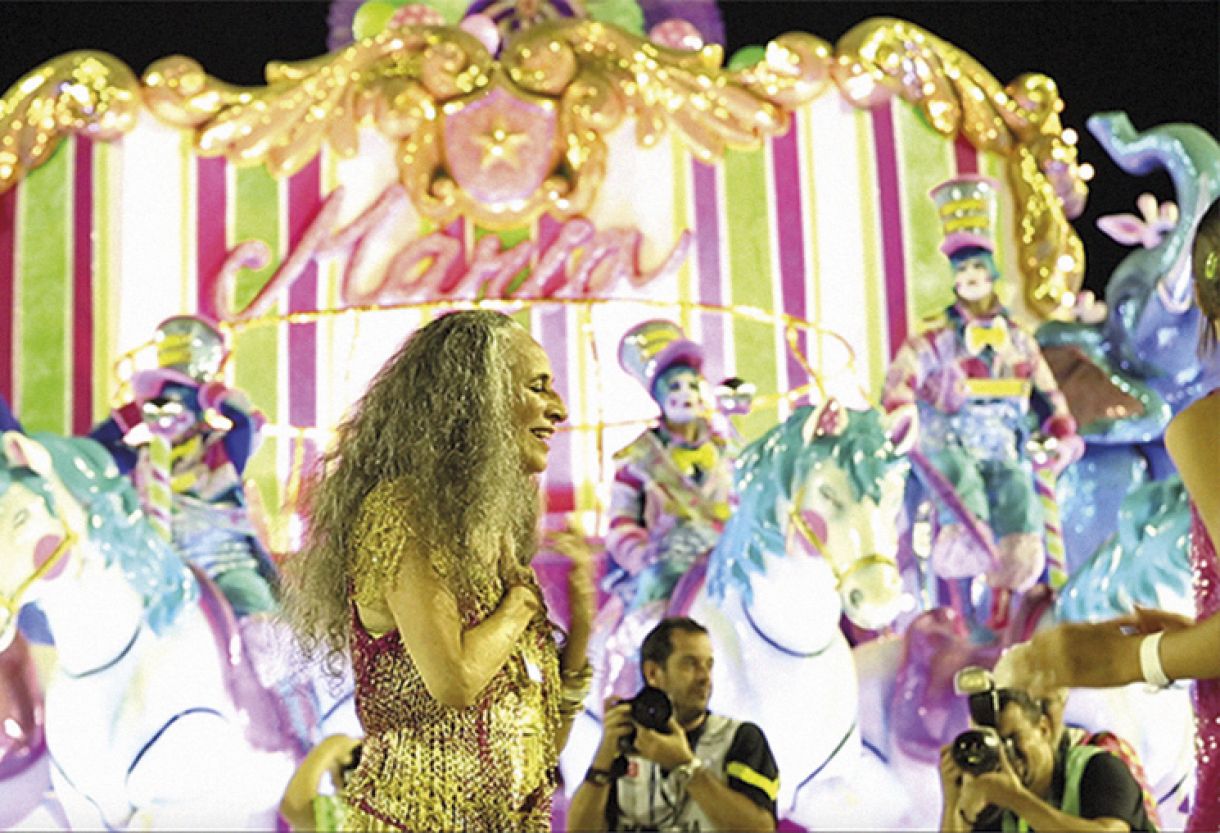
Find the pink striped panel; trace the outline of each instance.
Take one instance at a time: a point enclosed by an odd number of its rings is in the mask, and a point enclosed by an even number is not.
[[[15,408],[15,393],[13,386],[13,374],[16,361],[15,350],[15,274],[14,269],[17,208],[17,197],[20,186],[15,186],[0,195],[0,394]]]
[[[718,210],[720,196],[715,167],[699,162],[692,157],[693,200],[695,210],[694,227],[695,257],[699,279],[697,300],[705,304],[722,305],[725,301],[722,289],[721,258],[721,230]],[[704,348],[705,360],[704,374],[707,378],[717,380],[726,376],[725,349],[726,320],[724,316],[716,313],[706,313],[701,316],[701,344]]]
[[[571,407],[573,393],[583,381],[570,379],[571,369],[576,363],[566,361],[570,349],[580,349],[569,336],[567,310],[562,306],[549,309],[540,306],[535,308],[538,339],[556,369],[554,387],[567,405]],[[576,506],[576,483],[574,475],[573,456],[574,432],[561,430],[551,439],[546,476],[546,506],[548,513],[575,511]]]
[[[197,302],[199,312],[218,321],[220,317],[214,302],[214,284],[226,256],[228,246],[226,217],[227,199],[226,160],[222,157],[197,157],[195,159],[196,187],[196,258],[198,297]]]
[[[959,134],[954,142],[954,152],[957,171],[959,175],[975,174],[979,173],[978,152],[965,136]]]
[[[93,143],[90,139],[77,135],[74,140],[75,162],[75,175],[73,185],[73,316],[72,413],[72,433],[79,435],[87,434],[92,424],[93,387]]]
[[[549,356],[556,371],[554,385],[570,411],[573,407],[572,395],[584,381],[569,378],[576,363],[567,361],[569,345],[567,317],[565,309],[562,305],[549,308],[541,305],[535,308],[536,337]],[[573,472],[573,452],[574,432],[561,431],[552,438],[547,471],[545,476],[546,504],[548,513],[575,511],[576,506],[576,485]],[[543,214],[537,222],[534,239],[537,244],[536,252],[545,250],[558,236],[562,224],[549,214]]]
[[[901,210],[901,191],[892,107],[896,105],[892,101],[870,111],[873,130],[874,149],[877,171],[878,199],[881,222],[883,258],[886,292],[887,333],[889,341],[888,350],[891,358],[907,337],[906,285],[905,264]]]
[[[800,113],[793,113],[788,132],[771,140],[772,171],[774,183],[774,205],[781,292],[780,307],[783,312],[802,320],[807,319],[805,242],[803,236],[806,225],[803,218],[801,196],[802,186],[798,142]],[[807,375],[791,351],[785,349],[788,385],[790,389],[809,382]],[[807,334],[801,330],[798,334],[798,346],[804,355],[808,355]]]
[[[288,387],[288,419],[292,426],[314,426],[317,422],[317,323],[290,323],[287,328],[287,372],[291,383]],[[321,153],[287,181],[287,250],[291,251],[299,242],[321,206]],[[312,257],[290,287],[288,293],[288,312],[314,311],[318,305],[318,266]],[[316,454],[316,442],[308,438],[305,442],[303,463],[306,470],[310,468]]]

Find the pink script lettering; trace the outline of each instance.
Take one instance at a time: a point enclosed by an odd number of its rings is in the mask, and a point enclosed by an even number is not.
[[[240,309],[234,297],[239,270],[264,268],[270,260],[270,251],[261,240],[244,241],[230,251],[209,287],[219,316],[230,322],[250,320],[266,313],[313,259],[347,255],[340,293],[340,308],[404,304],[437,299],[590,297],[607,296],[621,281],[638,288],[676,272],[691,251],[691,231],[682,230],[668,256],[653,270],[641,270],[639,260],[643,234],[636,228],[597,229],[583,216],[564,221],[548,246],[527,239],[502,252],[500,237],[491,233],[481,238],[464,261],[462,241],[440,230],[412,241],[395,252],[381,272],[366,276],[377,256],[376,232],[390,227],[410,204],[401,184],[389,187],[349,225],[335,231],[344,191],[341,185],[329,194],[296,245],[267,281]],[[514,289],[514,279],[533,263],[531,271]]]

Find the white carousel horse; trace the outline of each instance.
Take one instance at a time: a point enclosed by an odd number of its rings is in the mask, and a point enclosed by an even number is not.
[[[693,571],[676,590],[670,613],[686,613],[709,628],[715,655],[712,709],[757,723],[767,736],[779,764],[781,787],[778,804],[780,815],[805,826],[819,825],[833,809],[808,801],[813,786],[831,781],[846,794],[858,772],[857,683],[850,647],[839,626],[844,614],[861,627],[875,629],[890,623],[912,600],[903,593],[896,560],[898,520],[907,472],[906,454],[914,436],[911,411],[903,410],[886,417],[874,411],[846,411],[832,400],[819,408],[802,408],[747,448],[738,462],[739,507],[706,561],[706,579]],[[600,726],[588,712],[577,723],[563,759],[567,788],[574,791],[600,737]]]
[[[0,458],[0,537],[7,543],[0,557],[0,649],[12,640],[20,607],[37,601],[56,645],[56,666],[46,685],[45,736],[56,795],[72,828],[193,827],[274,828],[276,804],[296,762],[296,746],[280,703],[259,684],[230,609],[213,584],[187,567],[145,521],[131,488],[102,446],[88,439],[4,433]]]

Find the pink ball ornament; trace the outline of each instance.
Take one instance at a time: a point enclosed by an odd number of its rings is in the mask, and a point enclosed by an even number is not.
[[[692,51],[697,51],[703,47],[704,41],[700,32],[690,21],[680,18],[670,18],[659,22],[650,29],[649,36],[652,41],[660,45],[673,49]]]
[[[392,28],[411,25],[418,26],[445,26],[445,17],[436,9],[423,3],[411,3],[396,10],[389,19],[386,28]]]
[[[500,45],[500,33],[494,20],[487,15],[479,13],[465,17],[460,23],[459,27],[479,40],[490,55],[495,55]]]

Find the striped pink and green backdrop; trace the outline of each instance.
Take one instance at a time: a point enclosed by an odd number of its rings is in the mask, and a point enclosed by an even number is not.
[[[826,389],[851,401],[875,396],[892,352],[920,318],[934,313],[952,297],[936,219],[926,194],[931,187],[956,173],[986,173],[1004,182],[1003,161],[937,135],[901,100],[868,111],[852,107],[831,90],[795,113],[789,131],[752,151],[731,151],[716,166],[697,162],[675,137],[639,149],[628,124],[611,136],[606,179],[588,216],[599,228],[638,227],[642,271],[657,267],[684,229],[694,234],[689,256],[677,273],[641,288],[621,287],[597,303],[538,303],[520,312],[552,357],[572,425],[555,446],[547,483],[552,509],[597,511],[605,502],[613,452],[628,442],[654,410],[647,396],[616,364],[617,339],[626,328],[646,317],[671,317],[706,347],[709,380],[735,375],[755,383],[766,403],[737,424],[747,439],[762,432],[802,399],[775,396],[810,385],[806,364],[818,369]],[[238,304],[255,293],[300,238],[325,196],[341,184],[345,190],[341,223],[350,222],[395,179],[392,146],[365,130],[358,157],[342,161],[325,151],[292,177],[276,181],[261,167],[239,167],[193,154],[189,134],[160,124],[145,113],[135,131],[110,144],[68,138],[45,164],[0,198],[0,390],[29,429],[80,434],[105,415],[119,391],[118,359],[133,352],[137,363],[152,359],[141,347],[162,318],[182,311],[215,314],[208,289],[227,252],[242,240],[262,239],[273,253],[270,265],[238,279]],[[281,320],[234,328],[227,380],[247,393],[270,420],[263,445],[248,469],[269,508],[292,502],[299,473],[387,355],[436,308],[336,312],[289,324],[282,316],[338,307],[343,261],[334,258],[313,262],[277,302]],[[407,241],[434,229],[409,208],[376,243],[382,264]],[[527,228],[498,232],[505,247],[528,238],[546,246],[560,225],[546,216]],[[796,335],[802,358],[793,355],[777,313],[819,326]],[[486,231],[460,219],[444,230],[470,248]],[[999,260],[1011,267],[1011,240],[1001,234]],[[1002,200],[1000,229],[1011,228],[1011,206]],[[276,534],[290,535],[284,513]]]

